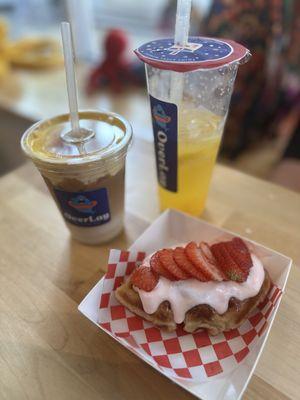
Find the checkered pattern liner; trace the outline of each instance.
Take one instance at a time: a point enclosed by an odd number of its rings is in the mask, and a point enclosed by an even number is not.
[[[169,333],[156,327],[152,324],[133,314],[117,301],[114,295],[114,291],[123,281],[125,276],[130,275],[137,263],[141,263],[145,256],[142,252],[111,250],[109,258],[108,270],[104,279],[99,308],[99,324],[104,330],[145,361],[165,374],[177,378],[194,379],[198,381],[205,381],[213,377],[228,373],[244,360],[254,347],[264,332],[268,322],[274,312],[276,304],[282,293],[279,288],[273,285],[266,299],[240,328],[225,332],[216,336],[209,336],[205,330],[191,334],[184,332],[180,326],[175,332]]]

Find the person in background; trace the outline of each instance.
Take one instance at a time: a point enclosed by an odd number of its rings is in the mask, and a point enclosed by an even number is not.
[[[239,70],[231,103],[231,107],[224,135],[222,149],[223,155],[233,159],[237,157],[253,143],[258,142],[265,137],[274,137],[280,135],[293,136],[284,154],[285,158],[300,145],[298,119],[300,114],[298,109],[299,95],[299,85],[300,47],[296,44],[300,43],[300,1],[292,0],[207,0],[193,3],[190,35],[203,35],[230,38],[248,47],[252,54],[252,60]],[[173,29],[175,21],[176,7],[176,0],[170,0],[163,14],[160,25],[165,30]],[[198,29],[194,28],[198,23]]]
[[[274,106],[277,102],[277,94],[279,90],[279,83],[280,67],[278,61],[278,55],[281,50],[283,35],[285,11],[290,9],[292,0],[213,0],[208,14],[201,28],[201,34],[232,39],[249,48],[252,54],[252,60],[239,70],[232,99],[229,115],[224,135],[222,150],[224,154],[233,159],[248,147],[251,143],[267,134],[266,126],[269,122],[269,116],[274,113]]]
[[[293,5],[290,28],[290,32],[287,42],[285,51],[283,51],[281,63],[283,72],[281,82],[277,113],[274,113],[274,131],[279,135],[287,138],[287,145],[283,153],[282,159],[272,173],[271,178],[274,182],[284,185],[292,189],[300,191],[300,49],[299,45],[300,41],[300,1],[295,1]]]

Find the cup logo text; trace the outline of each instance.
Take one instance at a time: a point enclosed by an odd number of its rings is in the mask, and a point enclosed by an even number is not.
[[[173,192],[177,192],[177,108],[176,104],[169,103],[162,101],[150,96],[152,115],[153,128],[155,147],[156,159],[157,175],[159,184],[164,188]]]
[[[90,227],[104,224],[110,221],[111,217],[109,203],[108,190],[104,187],[88,191],[73,192],[65,191],[54,187],[55,196],[60,206],[63,217],[64,216],[65,220],[72,224],[83,227]]]

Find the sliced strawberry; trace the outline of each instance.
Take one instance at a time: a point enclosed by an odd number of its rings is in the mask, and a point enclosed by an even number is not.
[[[237,249],[238,249],[243,253],[249,253],[248,247],[242,239],[238,237],[234,237],[231,242],[233,243],[236,248]]]
[[[215,265],[209,262],[206,258],[201,250],[195,242],[189,242],[185,248],[185,253],[187,257],[194,265],[198,269],[206,276],[208,280],[220,281],[224,280],[225,276],[221,270]]]
[[[200,241],[199,246],[203,254],[207,261],[208,261],[213,264],[216,264],[216,262],[215,258],[212,253],[210,249],[210,247],[207,242],[201,242]]]
[[[248,273],[242,269],[234,259],[233,259],[228,250],[226,242],[221,242],[215,244],[211,246],[211,250],[217,261],[219,266],[230,280],[240,282],[244,282],[247,278]]]
[[[159,259],[159,256],[157,251],[151,258],[150,261],[150,265],[153,271],[154,271],[159,275],[164,277],[170,280],[174,280],[175,279],[174,275],[173,275],[165,268],[164,267]]]
[[[245,243],[242,239],[235,237],[230,242],[226,242],[227,248],[229,252],[233,259],[237,262],[240,267],[246,271],[248,271],[252,266],[252,261],[250,253]]]
[[[134,270],[130,277],[131,283],[135,286],[139,287],[138,288],[148,292],[152,291],[154,289],[158,282],[158,275],[153,272],[150,268],[142,265]]]
[[[201,269],[196,268],[192,263],[187,257],[185,253],[185,249],[182,247],[177,247],[174,249],[173,256],[175,261],[179,268],[186,272],[188,274],[192,276],[192,277],[204,282],[208,280],[204,274],[199,270]]]
[[[176,263],[173,257],[173,250],[171,249],[163,249],[158,252],[160,262],[162,263],[163,267],[177,279],[180,280],[184,280],[190,278],[190,275],[186,273],[186,272],[180,269]]]

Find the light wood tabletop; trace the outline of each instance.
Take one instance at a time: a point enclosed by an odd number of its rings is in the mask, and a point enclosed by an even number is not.
[[[82,245],[71,240],[57,209],[38,173],[30,163],[0,178],[0,357],[0,398],[9,400],[36,399],[101,399],[106,400],[131,399],[192,399],[193,397],[158,373],[93,325],[77,311],[77,305],[105,272],[108,248],[127,248],[159,213],[155,192],[155,177],[152,145],[136,139],[128,156],[127,169],[126,213],[124,232],[109,244],[91,247]],[[243,399],[300,399],[300,268],[295,264],[300,263],[300,196],[294,193],[219,165],[215,169],[206,209],[202,217],[208,221],[246,236],[290,256],[295,260],[283,299],[264,351]]]
[[[8,111],[18,116],[34,122],[43,119],[56,115],[68,112],[68,107],[65,74],[63,67],[58,69],[37,71],[17,69],[12,70],[4,81],[0,82],[0,110]],[[145,112],[145,110],[149,111],[149,105],[146,93],[146,88],[128,88],[122,92],[117,94],[103,88],[90,95],[86,94],[86,86],[91,67],[89,64],[80,63],[76,69],[76,73],[78,85],[78,104],[81,109],[97,109],[112,110],[123,115],[131,122],[134,131],[136,135],[149,141],[152,141],[152,134],[150,112]]]

